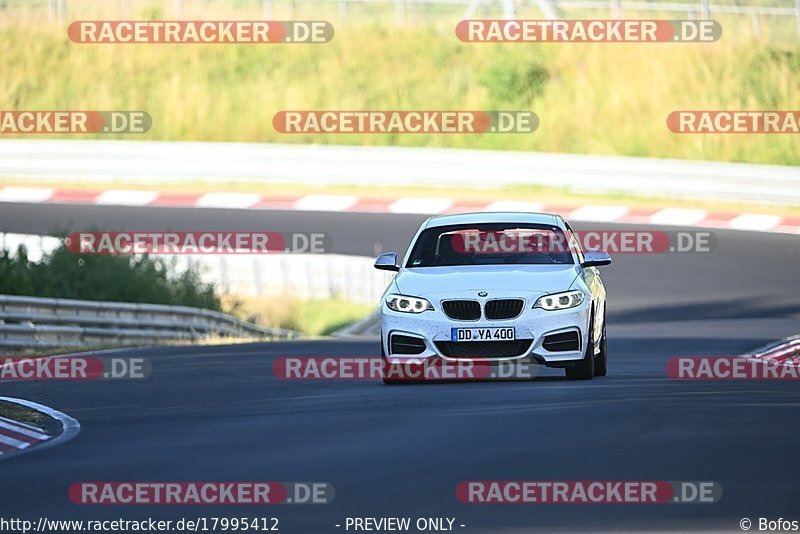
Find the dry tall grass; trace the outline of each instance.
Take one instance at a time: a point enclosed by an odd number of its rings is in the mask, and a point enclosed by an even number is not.
[[[723,38],[715,44],[474,44],[458,42],[453,32],[455,20],[439,19],[429,24],[372,23],[350,19],[339,25],[333,42],[320,45],[78,45],[67,41],[64,26],[22,17],[0,28],[0,109],[139,109],[149,111],[155,122],[150,132],[136,139],[438,146],[624,155],[753,162],[797,165],[800,161],[800,138],[796,135],[676,135],[666,129],[666,117],[674,109],[800,109],[800,47],[795,40],[751,39],[748,19],[725,20]],[[272,130],[272,115],[282,109],[533,109],[542,121],[534,134],[432,135],[285,135]],[[144,16],[170,16],[143,2],[130,2]],[[246,14],[256,17],[259,13],[257,1]],[[217,3],[210,15],[223,16]]]

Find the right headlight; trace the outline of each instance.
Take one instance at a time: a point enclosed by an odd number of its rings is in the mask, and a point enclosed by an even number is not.
[[[548,311],[560,310],[575,307],[582,303],[585,297],[584,293],[579,290],[575,290],[543,296],[539,298],[534,305],[534,308],[541,308]]]
[[[433,307],[429,301],[425,299],[416,297],[397,294],[390,294],[385,299],[386,305],[392,310],[400,312],[413,313],[421,313],[429,310],[433,310]]]

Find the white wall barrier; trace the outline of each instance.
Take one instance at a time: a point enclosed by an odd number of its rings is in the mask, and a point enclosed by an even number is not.
[[[319,299],[338,298],[360,304],[377,304],[381,294],[391,280],[392,274],[385,271],[378,271],[373,268],[374,258],[369,257],[328,254],[283,254],[229,255],[153,255],[175,263],[178,273],[191,266],[198,269],[204,282],[216,284],[221,293],[255,297],[280,297],[285,296],[298,299]],[[59,246],[61,240],[55,237],[21,234],[0,234],[0,248],[15,251],[21,244],[27,248],[29,260],[36,261]]]

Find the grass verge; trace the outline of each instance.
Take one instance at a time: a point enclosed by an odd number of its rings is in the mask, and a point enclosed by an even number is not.
[[[17,421],[34,425],[51,435],[59,430],[60,424],[52,418],[43,413],[24,406],[6,401],[0,401],[0,416]]]
[[[338,299],[314,299],[310,300],[296,299],[289,297],[268,297],[263,299],[249,298],[239,298],[231,311],[243,319],[259,324],[279,327],[298,331],[308,336],[324,336],[366,316],[374,310],[374,305],[357,304]]]
[[[344,24],[330,43],[319,45],[76,45],[67,40],[64,26],[33,20],[0,27],[0,109],[11,110],[147,110],[155,121],[151,131],[135,139],[152,140],[272,142],[450,147],[639,156],[800,165],[797,135],[730,134],[714,135],[672,134],[666,126],[666,118],[673,110],[795,110],[800,108],[800,47],[795,39],[752,39],[749,18],[723,19],[724,37],[715,43],[527,43],[463,43],[454,38],[454,22],[400,26],[363,22]],[[437,135],[433,134],[279,134],[272,126],[272,118],[280,109],[401,109],[534,110],[542,121],[534,134]]]

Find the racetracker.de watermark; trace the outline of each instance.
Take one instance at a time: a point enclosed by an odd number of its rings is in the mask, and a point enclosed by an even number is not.
[[[688,134],[692,133],[709,134],[715,133],[728,134],[800,134],[800,111],[758,110],[692,110],[690,111],[672,111],[667,118],[667,126],[672,133]]]
[[[605,230],[600,229],[573,232],[582,251],[600,249],[613,254],[707,253],[715,250],[718,243],[717,235],[710,231],[658,231],[633,229],[625,230]],[[579,251],[577,244],[563,233],[544,229],[523,229],[507,229],[498,231],[466,230],[456,231],[448,234],[452,248],[457,254],[554,254]]]
[[[678,380],[800,380],[800,365],[789,360],[776,360],[765,358],[726,357],[675,357],[669,359],[666,365],[666,372],[670,378]]]
[[[539,125],[539,117],[531,111],[417,110],[328,110],[306,111],[288,110],[276,113],[273,118],[273,127],[278,133],[293,134],[339,134],[343,133],[366,134],[396,133],[401,134],[469,134],[492,133],[533,133]]]
[[[131,133],[146,133],[152,126],[152,119],[148,112],[142,111],[47,111],[39,110],[17,111],[0,110],[0,134],[108,134]]]
[[[181,482],[173,481],[125,481],[105,482],[86,481],[73,483],[68,490],[68,495],[71,502],[81,505],[267,505],[290,504],[296,505],[319,504],[330,504],[335,498],[335,490],[332,484],[325,482],[283,482],[249,481],[238,482],[224,481]]]
[[[485,480],[460,482],[456,488],[456,496],[459,501],[466,504],[712,504],[718,502],[722,495],[721,485],[712,481],[653,481],[621,480],[607,481],[598,480],[576,481],[530,481]]]
[[[447,361],[436,358],[409,358],[386,360],[367,357],[280,357],[273,362],[273,375],[280,380],[379,380],[384,379],[408,381],[451,381],[532,379],[537,376],[541,366],[532,362],[518,361],[481,361],[477,358],[473,361]]]
[[[77,381],[107,379],[143,379],[149,377],[152,372],[152,365],[149,359],[138,357],[118,357],[102,358],[90,356],[56,356],[34,357],[15,357],[0,357],[0,380],[73,380]]]
[[[166,254],[191,255],[298,253],[322,254],[331,250],[331,237],[325,233],[233,232],[148,232],[73,232],[65,240],[68,249],[75,254],[125,255],[140,254]]]
[[[327,43],[334,37],[334,29],[331,23],[326,21],[249,21],[245,20],[233,21],[211,20],[179,21],[144,21],[138,20],[118,21],[82,20],[71,22],[67,31],[69,39],[74,43],[125,44],[206,44],[217,43],[228,44]]]
[[[595,19],[579,20],[462,20],[457,24],[455,33],[458,39],[465,42],[569,42],[573,43],[610,42],[712,42],[721,38],[722,28],[719,22],[711,20],[599,20]]]

